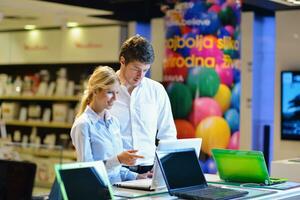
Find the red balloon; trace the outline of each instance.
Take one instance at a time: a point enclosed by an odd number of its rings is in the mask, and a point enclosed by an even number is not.
[[[217,65],[215,69],[220,78],[221,82],[222,83],[228,86],[229,87],[231,87],[232,86],[234,77],[233,76],[233,71],[232,66],[225,66],[224,63],[220,65]]]
[[[212,5],[208,10],[210,12],[214,12],[218,14],[221,10],[221,7],[220,6],[215,4],[216,5]]]
[[[190,122],[186,120],[176,119],[175,122],[175,124],[177,132],[177,137],[178,139],[189,138],[194,138],[195,136],[195,129],[191,123]]]

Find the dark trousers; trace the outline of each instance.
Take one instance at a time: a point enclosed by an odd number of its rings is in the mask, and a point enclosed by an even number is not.
[[[123,166],[127,168],[131,171],[135,172],[139,174],[142,174],[152,170],[153,166],[154,165],[146,166],[136,165],[138,166]]]

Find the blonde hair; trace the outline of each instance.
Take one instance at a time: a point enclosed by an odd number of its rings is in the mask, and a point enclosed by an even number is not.
[[[107,89],[117,82],[119,82],[119,80],[114,70],[111,68],[107,66],[98,66],[90,77],[88,81],[87,87],[83,94],[81,101],[80,107],[76,117],[79,117],[84,111],[86,107],[90,102],[92,100],[93,94],[95,91],[100,90]]]

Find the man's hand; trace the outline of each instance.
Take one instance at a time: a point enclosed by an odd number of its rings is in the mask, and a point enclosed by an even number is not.
[[[127,150],[129,151],[124,151],[117,156],[118,159],[120,163],[130,166],[134,165],[136,161],[136,159],[140,158],[144,158],[144,156],[137,155],[136,152],[139,150]]]

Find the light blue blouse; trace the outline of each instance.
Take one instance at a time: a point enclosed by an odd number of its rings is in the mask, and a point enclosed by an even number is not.
[[[73,125],[71,130],[71,134],[72,142],[75,147],[77,155],[77,161],[84,162],[102,160],[106,161],[105,164],[111,183],[114,183],[120,181],[133,180],[137,178],[137,173],[132,172],[127,169],[121,165],[117,157],[117,155],[123,151],[123,147],[120,132],[120,126],[118,120],[109,114],[109,112],[105,109],[104,120],[88,106],[87,106],[85,110],[75,121]]]

